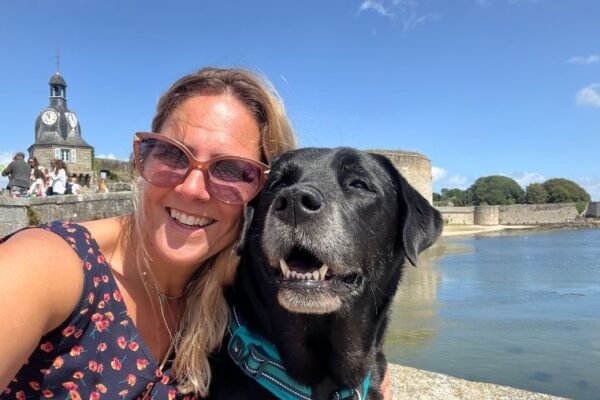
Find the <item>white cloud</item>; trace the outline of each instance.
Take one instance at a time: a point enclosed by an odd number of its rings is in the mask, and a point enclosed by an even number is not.
[[[511,178],[515,180],[524,190],[527,186],[532,183],[543,183],[546,179],[542,174],[534,172],[514,172],[510,174],[506,174],[500,173],[500,174]]]
[[[433,166],[432,167],[432,183],[436,183],[443,180],[447,174],[447,171],[439,167]]]
[[[585,57],[579,56],[573,57],[566,61],[569,63],[578,64],[589,64],[600,63],[600,55],[590,55]]]
[[[437,14],[419,14],[417,10],[419,6],[419,1],[415,0],[364,0],[360,5],[358,11],[359,14],[366,11],[372,11],[383,17],[388,18],[394,21],[399,21],[404,32],[415,28],[419,25],[431,20],[437,20],[441,17]]]
[[[600,84],[591,84],[586,87],[580,90],[576,95],[576,103],[581,106],[600,107]]]
[[[105,159],[117,160],[119,158],[112,153],[110,153],[106,155],[104,154],[97,155],[94,157]]]
[[[590,195],[593,201],[600,201],[600,176],[596,176],[594,177],[587,177],[579,178],[576,182],[586,190]]]

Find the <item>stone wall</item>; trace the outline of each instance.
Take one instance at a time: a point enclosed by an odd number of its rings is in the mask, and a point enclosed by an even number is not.
[[[79,222],[127,214],[133,211],[131,192],[101,193],[93,193],[75,195],[53,196],[42,198],[24,198],[14,199],[7,197],[0,197],[0,237],[31,224],[47,222],[53,220],[61,220]]]
[[[576,207],[576,203],[562,203],[556,204],[516,205],[503,206],[461,207],[436,207],[441,213],[446,224],[459,224],[470,225],[474,224],[483,225],[491,225],[495,224],[506,225],[528,225],[561,224],[573,222],[580,217]],[[595,218],[600,217],[600,202],[592,202],[582,214],[588,217]]]
[[[442,215],[445,224],[455,224],[474,225],[474,213],[475,207],[471,206],[467,207],[435,207]]]

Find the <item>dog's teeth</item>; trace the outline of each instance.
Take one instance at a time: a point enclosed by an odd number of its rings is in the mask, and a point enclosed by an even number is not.
[[[291,271],[290,276],[292,279],[296,279],[298,274],[294,271]]]
[[[315,270],[316,271],[313,271],[312,275],[312,279],[315,280],[319,280],[320,273],[319,272]]]
[[[324,280],[329,267],[325,264],[324,263],[320,269],[319,268],[320,279],[323,280]]]
[[[287,264],[284,259],[280,259],[279,261],[283,276],[285,277],[289,276],[289,272],[290,272],[288,267]]]

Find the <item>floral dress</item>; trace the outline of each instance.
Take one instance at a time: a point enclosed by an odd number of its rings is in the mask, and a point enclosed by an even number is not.
[[[52,232],[63,238],[79,256],[84,274],[84,288],[78,304],[70,316],[58,327],[44,336],[25,364],[0,395],[0,399],[175,399],[191,400],[197,397],[178,395],[173,381],[169,375],[169,369],[162,370],[141,338],[127,311],[114,277],[96,242],[86,228],[76,224],[55,221],[38,227]]]

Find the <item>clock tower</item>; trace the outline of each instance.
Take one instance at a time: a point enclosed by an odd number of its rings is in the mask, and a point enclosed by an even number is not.
[[[56,158],[66,162],[69,174],[77,176],[81,186],[88,186],[93,183],[93,171],[92,164],[93,148],[81,137],[81,127],[75,112],[68,109],[66,91],[67,83],[57,70],[50,79],[49,84],[50,88],[49,105],[41,111],[35,123],[35,143],[29,147],[29,157],[35,156],[43,167],[48,168],[51,159]]]

